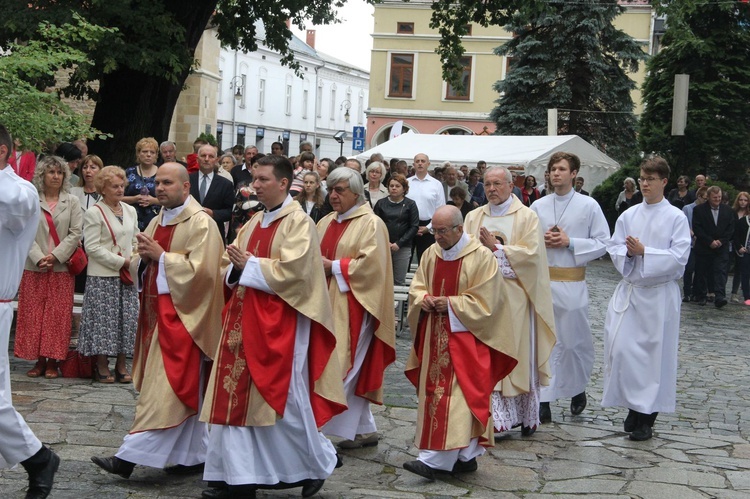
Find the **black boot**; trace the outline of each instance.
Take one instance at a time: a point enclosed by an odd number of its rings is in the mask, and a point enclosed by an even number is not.
[[[645,414],[641,413],[636,413],[638,414],[635,428],[629,437],[631,440],[638,441],[644,441],[652,438],[652,427],[658,414],[658,413]]]
[[[637,420],[638,412],[630,409],[627,416],[624,421],[624,432],[631,433],[635,429]]]
[[[540,404],[539,413],[540,423],[544,424],[545,423],[551,423],[552,421],[551,411],[549,402],[541,402]]]
[[[29,487],[26,495],[26,499],[44,499],[50,494],[54,480],[54,476],[60,464],[60,459],[55,453],[43,445],[42,448],[33,456],[21,462],[29,476]]]

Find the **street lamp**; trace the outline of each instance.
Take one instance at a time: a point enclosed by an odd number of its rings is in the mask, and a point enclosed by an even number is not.
[[[244,87],[244,76],[234,76],[230,81],[230,90],[234,89],[233,93],[235,99],[232,103],[232,132],[233,136],[230,142],[230,145],[236,143],[237,132],[236,121],[236,101],[239,102],[242,98],[242,94]]]
[[[341,110],[345,109],[345,112],[344,117],[347,124],[350,120],[350,115],[349,110],[351,107],[351,101],[347,99],[343,101],[340,107]]]

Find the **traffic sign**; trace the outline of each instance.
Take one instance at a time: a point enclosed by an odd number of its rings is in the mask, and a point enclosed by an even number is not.
[[[365,127],[363,126],[354,126],[352,131],[354,140],[355,139],[365,139]]]
[[[353,139],[353,144],[352,149],[358,151],[363,151],[364,149],[364,139]]]

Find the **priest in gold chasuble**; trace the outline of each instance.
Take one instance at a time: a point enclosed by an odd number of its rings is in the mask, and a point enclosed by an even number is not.
[[[489,167],[485,174],[485,193],[490,203],[469,213],[466,218],[465,229],[495,254],[499,270],[506,282],[506,306],[510,307],[509,321],[502,324],[501,334],[512,337],[518,354],[518,367],[495,388],[492,397],[492,409],[496,431],[506,431],[516,426],[521,426],[522,435],[527,436],[535,432],[539,424],[540,385],[548,386],[551,375],[550,356],[556,340],[549,273],[544,239],[537,215],[512,194],[513,183],[510,172],[505,167]]]
[[[408,320],[413,342],[405,373],[418,390],[418,409],[415,445],[419,450],[418,460],[404,463],[404,468],[431,480],[439,473],[458,473],[476,471],[476,458],[485,452],[485,448],[494,445],[493,423],[490,408],[490,395],[495,385],[517,365],[512,337],[499,333],[499,325],[509,321],[509,308],[504,305],[506,282],[500,277],[494,256],[474,238],[463,232],[461,212],[455,206],[444,206],[437,210],[432,220],[432,227],[436,242],[425,251],[410,288]]]
[[[162,468],[171,465],[179,468],[202,465],[205,461],[208,432],[207,425],[198,420],[209,363],[218,345],[223,298],[220,277],[221,258],[223,243],[216,225],[196,200],[189,195],[190,184],[186,169],[178,163],[166,163],[160,167],[156,175],[156,196],[163,209],[142,234],[137,234],[139,258],[131,262],[131,275],[138,276],[138,284],[141,288],[140,312],[132,370],[135,387],[139,392],[133,426],[115,456],[107,458],[91,458],[95,463],[109,472],[128,477],[136,464]]]
[[[320,245],[314,223],[288,194],[293,176],[291,163],[284,157],[271,155],[261,159],[254,171],[253,187],[267,210],[255,214],[239,232],[236,239],[226,250],[224,274],[230,297],[224,311],[220,342],[211,374],[201,420],[211,424],[204,479],[214,486],[203,493],[204,497],[254,497],[255,489],[301,487],[304,497],[317,493],[338,462],[333,444],[317,429],[346,408],[331,311],[321,259]]]
[[[318,223],[324,269],[328,278],[328,290],[333,311],[334,329],[337,340],[337,353],[341,367],[348,410],[334,417],[322,430],[327,435],[334,435],[345,438],[338,446],[346,449],[377,445],[378,439],[377,429],[369,406],[370,402],[382,404],[384,370],[395,358],[395,321],[391,256],[387,228],[365,200],[362,177],[351,169],[340,168],[327,177],[330,202],[334,210]]]

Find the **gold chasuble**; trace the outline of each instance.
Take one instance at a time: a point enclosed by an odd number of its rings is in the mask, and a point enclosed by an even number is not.
[[[464,230],[478,238],[480,227],[485,226],[494,235],[502,237],[504,253],[517,277],[505,279],[506,287],[506,306],[510,308],[509,321],[502,324],[500,334],[513,337],[519,366],[495,388],[506,398],[530,392],[530,372],[528,368],[530,357],[530,317],[529,304],[533,305],[536,325],[536,351],[539,381],[541,385],[548,385],[551,374],[549,359],[556,340],[549,274],[544,240],[537,215],[514,196],[507,213],[501,217],[491,217],[490,206],[486,205],[469,213],[465,219]]]
[[[340,260],[342,273],[350,291],[342,293],[334,277],[328,278],[328,290],[333,311],[334,329],[337,340],[337,351],[344,379],[353,366],[357,344],[365,312],[369,313],[377,322],[374,334],[363,363],[355,390],[355,394],[377,404],[382,404],[383,394],[382,386],[384,369],[395,360],[395,320],[393,294],[393,278],[388,231],[381,219],[374,214],[368,202],[357,208],[340,223],[336,221],[338,213],[331,213],[319,221],[318,228],[323,256],[331,260]]]
[[[133,362],[134,387],[140,392],[131,433],[175,427],[198,411],[202,354],[212,359],[218,345],[223,298],[220,280],[220,268],[223,243],[215,222],[193,198],[180,214],[164,226],[160,226],[163,210],[146,228],[145,233],[153,237],[164,248],[164,268],[170,293],[159,295],[156,283],[159,261],[150,261],[144,273],[140,299],[140,311]],[[140,262],[140,258],[134,258],[131,267],[134,276]]]
[[[262,228],[263,212],[256,213],[238,233],[234,244],[251,252],[258,260],[263,277],[275,295],[240,285],[234,287],[224,310],[220,344],[210,377],[201,417],[202,421],[214,424],[237,426],[273,426],[278,419],[283,418],[291,379],[298,313],[311,319],[309,344],[307,354],[310,402],[318,427],[346,408],[341,372],[335,352],[336,344],[318,239],[314,224],[296,201],[283,207],[268,227]],[[230,263],[225,253],[223,265],[225,275]]]
[[[443,260],[441,248],[435,243],[426,250],[410,287],[408,320],[413,342],[405,373],[418,390],[418,409],[415,445],[421,450],[451,450],[467,447],[472,438],[479,438],[480,445],[491,446],[495,443],[490,406],[490,398],[493,387],[517,365],[512,338],[499,333],[499,326],[509,320],[507,308],[503,306],[505,282],[499,275],[496,258],[474,238],[470,238],[468,243],[451,262]],[[448,297],[452,311],[469,331],[451,331],[448,313],[426,313],[420,309],[426,295]]]

